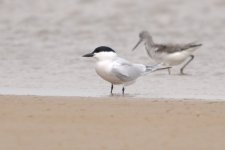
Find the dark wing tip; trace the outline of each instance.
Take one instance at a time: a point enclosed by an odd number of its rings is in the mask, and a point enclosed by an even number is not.
[[[196,44],[192,43],[191,45],[190,43],[190,47],[199,47],[203,45],[204,44],[198,43],[200,44]]]

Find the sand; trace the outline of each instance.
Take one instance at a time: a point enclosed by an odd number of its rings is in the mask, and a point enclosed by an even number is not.
[[[215,102],[196,100],[177,101],[173,100],[136,99],[123,97],[93,98],[71,97],[51,97],[29,96],[0,96],[0,150],[64,150],[68,149],[79,150],[135,150],[139,149],[144,150],[200,150],[225,150],[225,102]]]

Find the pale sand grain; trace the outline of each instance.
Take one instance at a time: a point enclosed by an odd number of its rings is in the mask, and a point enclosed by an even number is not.
[[[141,99],[123,98],[92,98],[70,97],[47,97],[25,96],[0,96],[0,149],[3,150],[92,150],[145,150],[225,150],[225,102],[182,101]]]

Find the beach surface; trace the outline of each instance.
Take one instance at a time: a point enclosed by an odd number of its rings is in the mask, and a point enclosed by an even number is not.
[[[61,97],[20,96],[0,96],[0,150],[38,150],[42,149],[47,150],[64,150],[68,149],[83,150],[138,150],[136,149],[147,150],[152,149],[157,150],[225,150],[225,102],[217,101],[181,100],[177,101],[172,99],[168,100],[146,99],[136,99],[124,97],[102,98]]]

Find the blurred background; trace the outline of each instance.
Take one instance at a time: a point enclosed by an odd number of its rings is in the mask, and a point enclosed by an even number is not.
[[[104,45],[109,46],[116,50],[118,54],[133,62],[141,63],[150,65],[154,63],[147,56],[143,45],[140,46],[137,51],[131,53],[131,50],[138,40],[138,35],[140,31],[147,30],[151,33],[155,41],[161,43],[186,43],[196,41],[204,44],[201,48],[195,52],[195,59],[184,71],[189,74],[185,76],[179,76],[179,66],[172,69],[172,74],[170,77],[165,70],[139,79],[136,84],[127,88],[127,92],[132,94],[127,96],[135,97],[176,98],[224,99],[225,95],[225,32],[225,18],[224,14],[225,10],[225,1],[223,0],[151,0],[152,1],[144,0],[140,1],[132,0],[111,0],[111,1],[99,0],[0,0],[0,94],[50,95],[79,96],[108,96],[110,88],[109,84],[99,78],[94,71],[94,60],[80,57],[84,54],[93,50],[98,46]],[[120,93],[121,87],[116,88],[115,92]]]

